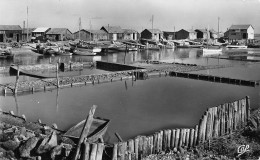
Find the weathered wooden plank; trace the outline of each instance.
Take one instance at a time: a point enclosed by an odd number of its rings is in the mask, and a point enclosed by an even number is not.
[[[175,146],[175,143],[176,139],[175,141],[176,137],[176,129],[173,129],[172,131],[171,144],[171,146],[172,150]]]
[[[93,119],[94,114],[97,107],[96,105],[93,105],[91,108],[89,113],[84,124],[84,126],[80,135],[76,149],[75,155],[73,157],[74,160],[77,160],[78,159],[78,155],[80,150],[81,145],[84,139],[87,138],[88,133],[90,129]]]
[[[194,145],[194,140],[195,130],[194,129],[190,129],[190,138],[189,147],[193,147]]]
[[[115,143],[113,149],[113,153],[112,160],[117,160],[118,154],[117,155],[118,149],[118,145],[119,144]]]
[[[185,146],[188,147],[189,146],[190,136],[190,129],[186,129],[186,139]]]
[[[93,146],[91,147],[90,160],[96,160],[97,150],[97,145],[98,144],[94,143],[90,146]]]
[[[167,132],[167,148],[165,149],[169,150],[171,147],[171,139],[172,135],[171,137],[172,132],[173,131],[168,129]]]
[[[138,149],[139,145],[139,139],[137,136],[134,140],[135,145],[134,143],[135,149],[134,147],[135,155],[135,160],[138,160],[139,154],[138,153],[139,147]]]
[[[175,145],[176,148],[180,147],[179,146],[180,133],[180,129],[177,129],[176,132]]]
[[[98,143],[97,145],[97,149],[96,160],[102,160],[103,152],[104,148],[104,144],[102,143]]]
[[[198,143],[199,127],[197,124],[195,127],[194,140],[194,145],[195,147]]]

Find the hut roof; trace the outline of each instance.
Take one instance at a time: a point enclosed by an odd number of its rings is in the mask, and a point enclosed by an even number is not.
[[[18,25],[0,25],[0,30],[22,30],[22,28]]]
[[[36,28],[33,32],[45,32],[50,28],[46,27],[38,27],[40,28]]]
[[[207,33],[207,29],[197,29],[194,31],[199,31],[205,33]]]
[[[100,29],[104,28],[108,33],[123,33],[124,32],[122,28],[119,26],[108,26],[110,27],[106,26],[104,26]]]
[[[149,32],[154,33],[163,33],[161,30],[157,29],[147,29]]]
[[[252,25],[248,24],[243,24],[245,25],[233,25],[229,28],[232,29],[247,29]]]
[[[51,30],[50,30],[45,34],[62,34],[67,31],[65,30],[67,30],[71,33],[67,28],[66,28],[51,28]]]
[[[102,30],[84,30],[86,31],[93,34],[106,34],[106,32]]]
[[[123,29],[123,32],[127,34],[135,33],[139,33],[135,30],[131,29]]]

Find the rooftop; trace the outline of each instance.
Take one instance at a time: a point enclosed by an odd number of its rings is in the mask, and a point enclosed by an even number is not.
[[[65,32],[67,32],[65,31],[69,29],[65,28],[51,28],[51,30],[50,30],[45,34],[63,34]],[[69,32],[70,32],[70,31],[69,30]]]
[[[122,28],[119,26],[108,26],[110,27],[106,26],[104,26],[100,29],[104,28],[108,33],[123,33],[124,32]]]
[[[0,30],[22,30],[22,28],[18,25],[0,25]]]
[[[33,32],[45,32],[50,28],[46,27],[38,27],[40,28],[36,28]]]
[[[248,24],[244,24],[242,25],[233,25],[229,28],[232,29],[247,29],[252,25]]]

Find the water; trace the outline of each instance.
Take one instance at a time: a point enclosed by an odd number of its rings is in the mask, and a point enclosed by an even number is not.
[[[228,102],[243,98],[248,95],[251,99],[252,108],[260,105],[260,92],[259,87],[250,87],[218,83],[174,77],[161,77],[135,81],[121,81],[96,85],[68,88],[31,94],[22,95],[14,97],[10,96],[0,96],[0,106],[2,110],[7,111],[12,110],[19,115],[25,114],[29,121],[36,121],[40,118],[43,123],[49,124],[56,123],[60,129],[66,130],[74,124],[86,118],[91,106],[95,104],[98,106],[95,115],[101,117],[110,119],[111,121],[106,138],[107,141],[112,142],[116,140],[114,133],[118,132],[122,138],[126,140],[141,134],[150,134],[161,129],[180,127],[192,127],[197,124],[202,115],[207,108],[219,105]],[[197,71],[200,73],[236,78],[255,80],[260,80],[259,67],[259,63],[250,63],[238,61],[209,58],[202,58],[198,56],[200,51],[197,49],[180,49],[178,50],[148,51],[123,53],[107,54],[100,55],[101,60],[112,62],[131,64],[141,60],[160,60],[169,62],[192,63],[206,65],[217,64],[221,65],[228,64],[234,65],[234,67],[201,71]],[[57,61],[58,57],[40,57],[31,59],[26,56],[14,59],[15,62],[24,63],[48,63]],[[91,58],[83,56],[73,57],[63,57],[65,61],[92,61],[94,57]],[[95,73],[105,72],[104,71],[86,69],[76,74]],[[0,76],[1,84],[13,78],[7,75]],[[21,78],[26,80],[28,77]],[[9,64],[14,62],[8,61]]]

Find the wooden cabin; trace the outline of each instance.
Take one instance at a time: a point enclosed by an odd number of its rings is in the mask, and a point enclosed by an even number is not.
[[[197,38],[200,39],[207,39],[208,38],[208,34],[206,29],[198,29],[194,30],[197,32]]]
[[[27,40],[27,28],[24,28],[22,31],[22,41],[26,42]],[[28,28],[28,41],[30,42],[32,38],[32,32],[36,29],[34,28]]]
[[[52,28],[44,27],[38,27],[40,28],[36,28],[32,33],[32,40],[37,39],[42,40],[46,39],[46,33]]]
[[[132,29],[123,29],[123,39],[126,40],[137,40],[138,38],[138,32]]]
[[[73,35],[69,29],[65,28],[52,28],[46,33],[46,37],[51,40],[54,41],[58,41],[71,40],[73,37]]]
[[[148,39],[156,40],[158,41],[163,38],[163,32],[161,30],[157,29],[144,29],[141,33],[141,38]]]
[[[101,30],[88,30],[82,29],[80,32],[80,39],[86,41],[96,41],[107,40],[107,33],[105,31]],[[79,39],[79,31],[78,31],[74,33],[74,39]]]
[[[18,25],[0,25],[0,42],[5,42],[14,41],[19,42],[22,38],[22,28]]]
[[[188,39],[192,40],[197,39],[197,32],[193,30],[188,30],[182,29],[177,32],[176,33],[176,39],[179,39],[177,40],[182,39]]]
[[[108,36],[108,40],[114,40],[114,41],[118,40],[122,40],[124,37],[124,30],[119,26],[102,26],[100,30],[102,30],[106,32]]]
[[[228,32],[228,36],[229,40],[250,40],[254,39],[254,29],[252,25],[248,24],[244,25],[233,25],[229,28]]]
[[[176,32],[163,31],[163,37],[167,40],[172,40],[176,39]]]

